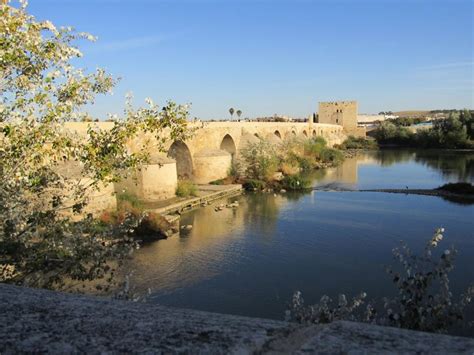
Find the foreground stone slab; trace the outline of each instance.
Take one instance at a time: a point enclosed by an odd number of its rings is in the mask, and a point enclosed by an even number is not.
[[[431,334],[348,322],[337,322],[329,325],[305,327],[277,321],[171,308],[155,305],[112,300],[87,296],[72,295],[0,284],[0,354],[10,354],[24,352],[77,353],[213,353],[217,354],[238,353],[382,353],[461,353],[472,354],[474,350],[474,339]]]

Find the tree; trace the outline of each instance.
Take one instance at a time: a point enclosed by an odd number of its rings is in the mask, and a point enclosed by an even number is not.
[[[229,112],[231,116],[231,121],[233,119],[233,115],[235,111],[234,108],[230,108],[229,111]]]
[[[433,126],[433,130],[439,133],[440,139],[440,146],[447,148],[462,148],[466,146],[468,138],[467,130],[463,123],[456,114],[450,113],[448,118],[442,120],[438,120],[434,122]]]
[[[148,161],[148,150],[163,151],[168,139],[184,139],[190,134],[186,128],[187,107],[170,102],[162,109],[149,100],[146,108],[134,109],[129,98],[122,118],[113,120],[111,129],[102,130],[94,123],[88,123],[86,136],[75,134],[64,126],[69,122],[91,121],[91,117],[83,108],[94,101],[96,95],[109,93],[117,81],[101,69],[91,74],[72,66],[71,61],[83,56],[75,44],[81,39],[94,40],[91,35],[75,32],[70,28],[57,28],[49,21],[40,22],[28,14],[25,0],[17,8],[4,1],[0,6],[0,94],[0,281],[45,288],[62,288],[67,282],[102,279],[111,280],[113,273],[110,260],[119,261],[137,246],[129,236],[139,221],[127,217],[117,226],[101,225],[93,216],[84,213],[90,194],[109,184],[117,181],[129,171],[136,169]],[[134,140],[142,148],[133,153],[129,149],[129,143]],[[148,140],[137,140],[138,134],[147,134]]]
[[[466,127],[466,131],[469,139],[474,140],[474,118],[470,110],[464,109],[466,110],[461,111],[459,118],[462,124]]]
[[[240,119],[241,115],[242,115],[242,111],[240,109],[236,111],[236,113],[239,119]]]

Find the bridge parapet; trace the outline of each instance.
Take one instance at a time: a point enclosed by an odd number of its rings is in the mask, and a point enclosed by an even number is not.
[[[137,192],[140,198],[147,200],[160,200],[173,197],[178,178],[187,178],[199,183],[205,183],[226,177],[231,167],[232,161],[246,145],[259,139],[266,139],[275,144],[292,137],[308,138],[321,136],[325,138],[330,146],[341,143],[345,137],[342,126],[330,124],[306,122],[214,122],[198,121],[189,123],[189,127],[196,129],[192,138],[182,142],[169,142],[165,148],[168,153],[161,153],[151,152],[152,154],[162,158],[165,164],[152,163],[137,173],[141,176],[135,177],[134,182],[125,182],[119,186],[122,191],[125,185],[131,193]],[[110,129],[114,126],[112,122],[66,123],[68,129],[85,136],[89,127],[93,125],[101,129]],[[138,137],[128,145],[132,151],[141,148],[141,143],[147,136]],[[140,186],[133,186],[138,181]]]

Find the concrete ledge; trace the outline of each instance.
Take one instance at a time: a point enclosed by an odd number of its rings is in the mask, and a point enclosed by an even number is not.
[[[284,322],[171,308],[143,303],[136,303],[76,295],[4,285],[0,285],[0,353],[7,354],[28,352],[73,353],[214,353],[218,354],[231,353],[352,353],[459,353],[472,354],[474,350],[474,339],[446,336],[347,322],[338,322],[324,326],[302,327]]]

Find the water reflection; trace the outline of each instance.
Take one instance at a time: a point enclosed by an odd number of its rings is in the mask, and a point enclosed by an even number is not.
[[[316,300],[324,293],[334,295],[340,292],[354,293],[366,290],[372,298],[386,296],[391,286],[384,274],[384,267],[391,259],[391,250],[402,238],[412,246],[420,248],[433,229],[441,225],[447,229],[447,239],[459,249],[458,266],[452,278],[454,289],[463,287],[468,280],[474,280],[474,269],[469,266],[474,255],[473,207],[452,204],[435,197],[374,193],[313,191],[306,194],[249,194],[229,199],[239,201],[239,208],[215,212],[213,206],[197,209],[182,216],[180,224],[194,226],[191,230],[181,230],[180,235],[148,245],[139,250],[127,266],[127,270],[134,270],[134,282],[139,290],[153,289],[150,301],[176,306],[220,312],[281,319],[285,305],[294,290],[303,290],[308,300]],[[409,185],[414,187],[432,188],[457,179],[473,180],[473,153],[448,153],[436,156],[407,151],[384,151],[364,154],[347,160],[339,167],[315,172],[312,176],[316,185],[335,184],[361,189],[388,188]]]
[[[461,181],[468,182],[474,180],[474,152],[466,152],[462,153],[450,152],[445,152],[441,155],[435,151],[421,151],[416,153],[415,160],[425,165],[430,168],[440,172],[443,176],[446,179],[454,181]]]

